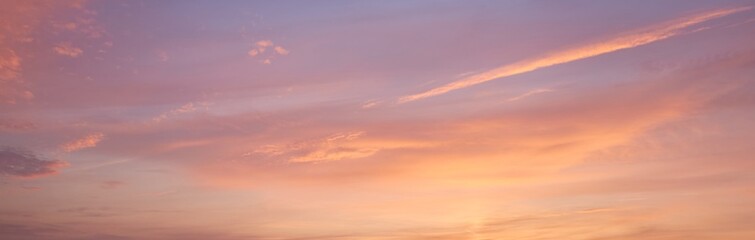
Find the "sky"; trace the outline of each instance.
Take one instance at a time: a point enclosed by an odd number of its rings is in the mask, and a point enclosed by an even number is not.
[[[755,239],[755,75],[755,1],[728,0],[592,1],[583,0],[277,1],[0,0],[0,239],[82,239],[347,240],[622,240]]]

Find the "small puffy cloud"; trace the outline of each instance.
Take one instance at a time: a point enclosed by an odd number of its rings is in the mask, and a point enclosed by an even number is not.
[[[281,55],[285,55],[289,54],[289,51],[286,49],[280,46],[275,46],[274,48],[275,52]]]
[[[95,146],[106,136],[102,133],[93,133],[82,138],[65,144],[60,147],[65,152],[71,152],[86,148],[90,148]]]
[[[270,47],[274,45],[272,41],[268,40],[262,40],[257,42],[256,41],[256,45],[260,48],[265,48]]]
[[[72,46],[72,44],[68,42],[64,42],[57,45],[52,49],[57,53],[61,55],[72,57],[74,58],[80,56],[83,52],[83,50],[79,48]]]
[[[287,55],[291,52],[289,50],[281,46],[276,44],[270,40],[260,40],[255,43],[254,47],[246,53],[251,57],[260,57],[264,59],[259,61],[264,64],[272,64],[272,59],[276,56],[282,56]],[[270,47],[271,51],[267,51]]]
[[[68,165],[66,162],[58,160],[48,160],[40,158],[32,153],[28,151],[13,148],[5,147],[0,149],[0,176],[31,177],[38,177],[57,173],[57,170]]]
[[[253,57],[258,55],[261,52],[257,49],[250,49],[252,50],[248,51],[248,55]]]

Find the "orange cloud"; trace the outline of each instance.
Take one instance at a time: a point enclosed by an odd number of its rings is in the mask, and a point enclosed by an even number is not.
[[[442,94],[497,79],[533,71],[542,68],[574,61],[609,53],[620,50],[637,47],[672,37],[683,33],[686,28],[697,24],[743,11],[751,9],[751,7],[737,8],[713,11],[679,19],[637,31],[632,32],[607,40],[549,54],[543,57],[529,59],[506,65],[461,79],[452,83],[417,94],[405,96],[398,99],[399,103],[409,102]]]
[[[72,152],[87,148],[95,147],[98,143],[104,139],[105,135],[102,133],[93,133],[82,138],[65,144],[60,147],[65,152]]]

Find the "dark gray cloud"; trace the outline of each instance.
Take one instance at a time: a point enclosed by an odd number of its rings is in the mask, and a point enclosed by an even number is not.
[[[15,119],[8,119],[0,118],[0,131],[23,131],[35,129],[36,127],[34,123],[28,121]]]
[[[6,223],[0,223],[0,236],[3,236],[2,239],[15,239],[19,240],[32,239],[47,239],[49,235],[59,233],[58,229],[48,226],[34,226],[18,224]]]
[[[132,238],[104,233],[100,233],[75,230],[69,225],[47,224],[21,223],[6,223],[0,222],[0,239],[7,240],[74,240],[127,240]]]
[[[43,159],[28,151],[24,150],[7,147],[0,147],[0,176],[34,177],[48,175],[56,173],[58,169],[66,166],[67,162],[59,160],[51,160]]]

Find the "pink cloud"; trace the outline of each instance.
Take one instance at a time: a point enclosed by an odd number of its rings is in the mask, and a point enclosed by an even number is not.
[[[0,49],[0,80],[6,81],[17,78],[21,69],[21,59],[13,50],[9,49]]]
[[[261,52],[257,49],[252,49],[248,51],[248,55],[253,57],[258,55]]]
[[[60,148],[65,152],[72,152],[87,148],[95,147],[98,143],[104,139],[105,135],[102,133],[93,133],[82,138],[63,144]]]
[[[290,52],[286,49],[280,46],[275,46],[274,49],[276,52],[277,53],[281,55],[288,55],[289,53]]]
[[[267,47],[272,47],[274,45],[272,41],[268,40],[261,40],[256,42],[256,46],[262,49],[269,48]]]
[[[64,42],[57,45],[52,49],[58,54],[70,57],[75,58],[83,54],[83,50],[79,48],[72,46],[72,44],[68,42]]]
[[[281,46],[275,44],[269,40],[263,40],[255,42],[255,47],[247,52],[247,56],[254,57],[260,56],[266,58],[260,61],[261,63],[266,64],[272,64],[272,58],[276,56],[276,55],[281,56],[289,55],[290,51]],[[272,48],[272,51],[268,51],[268,54],[264,54],[268,48]]]

